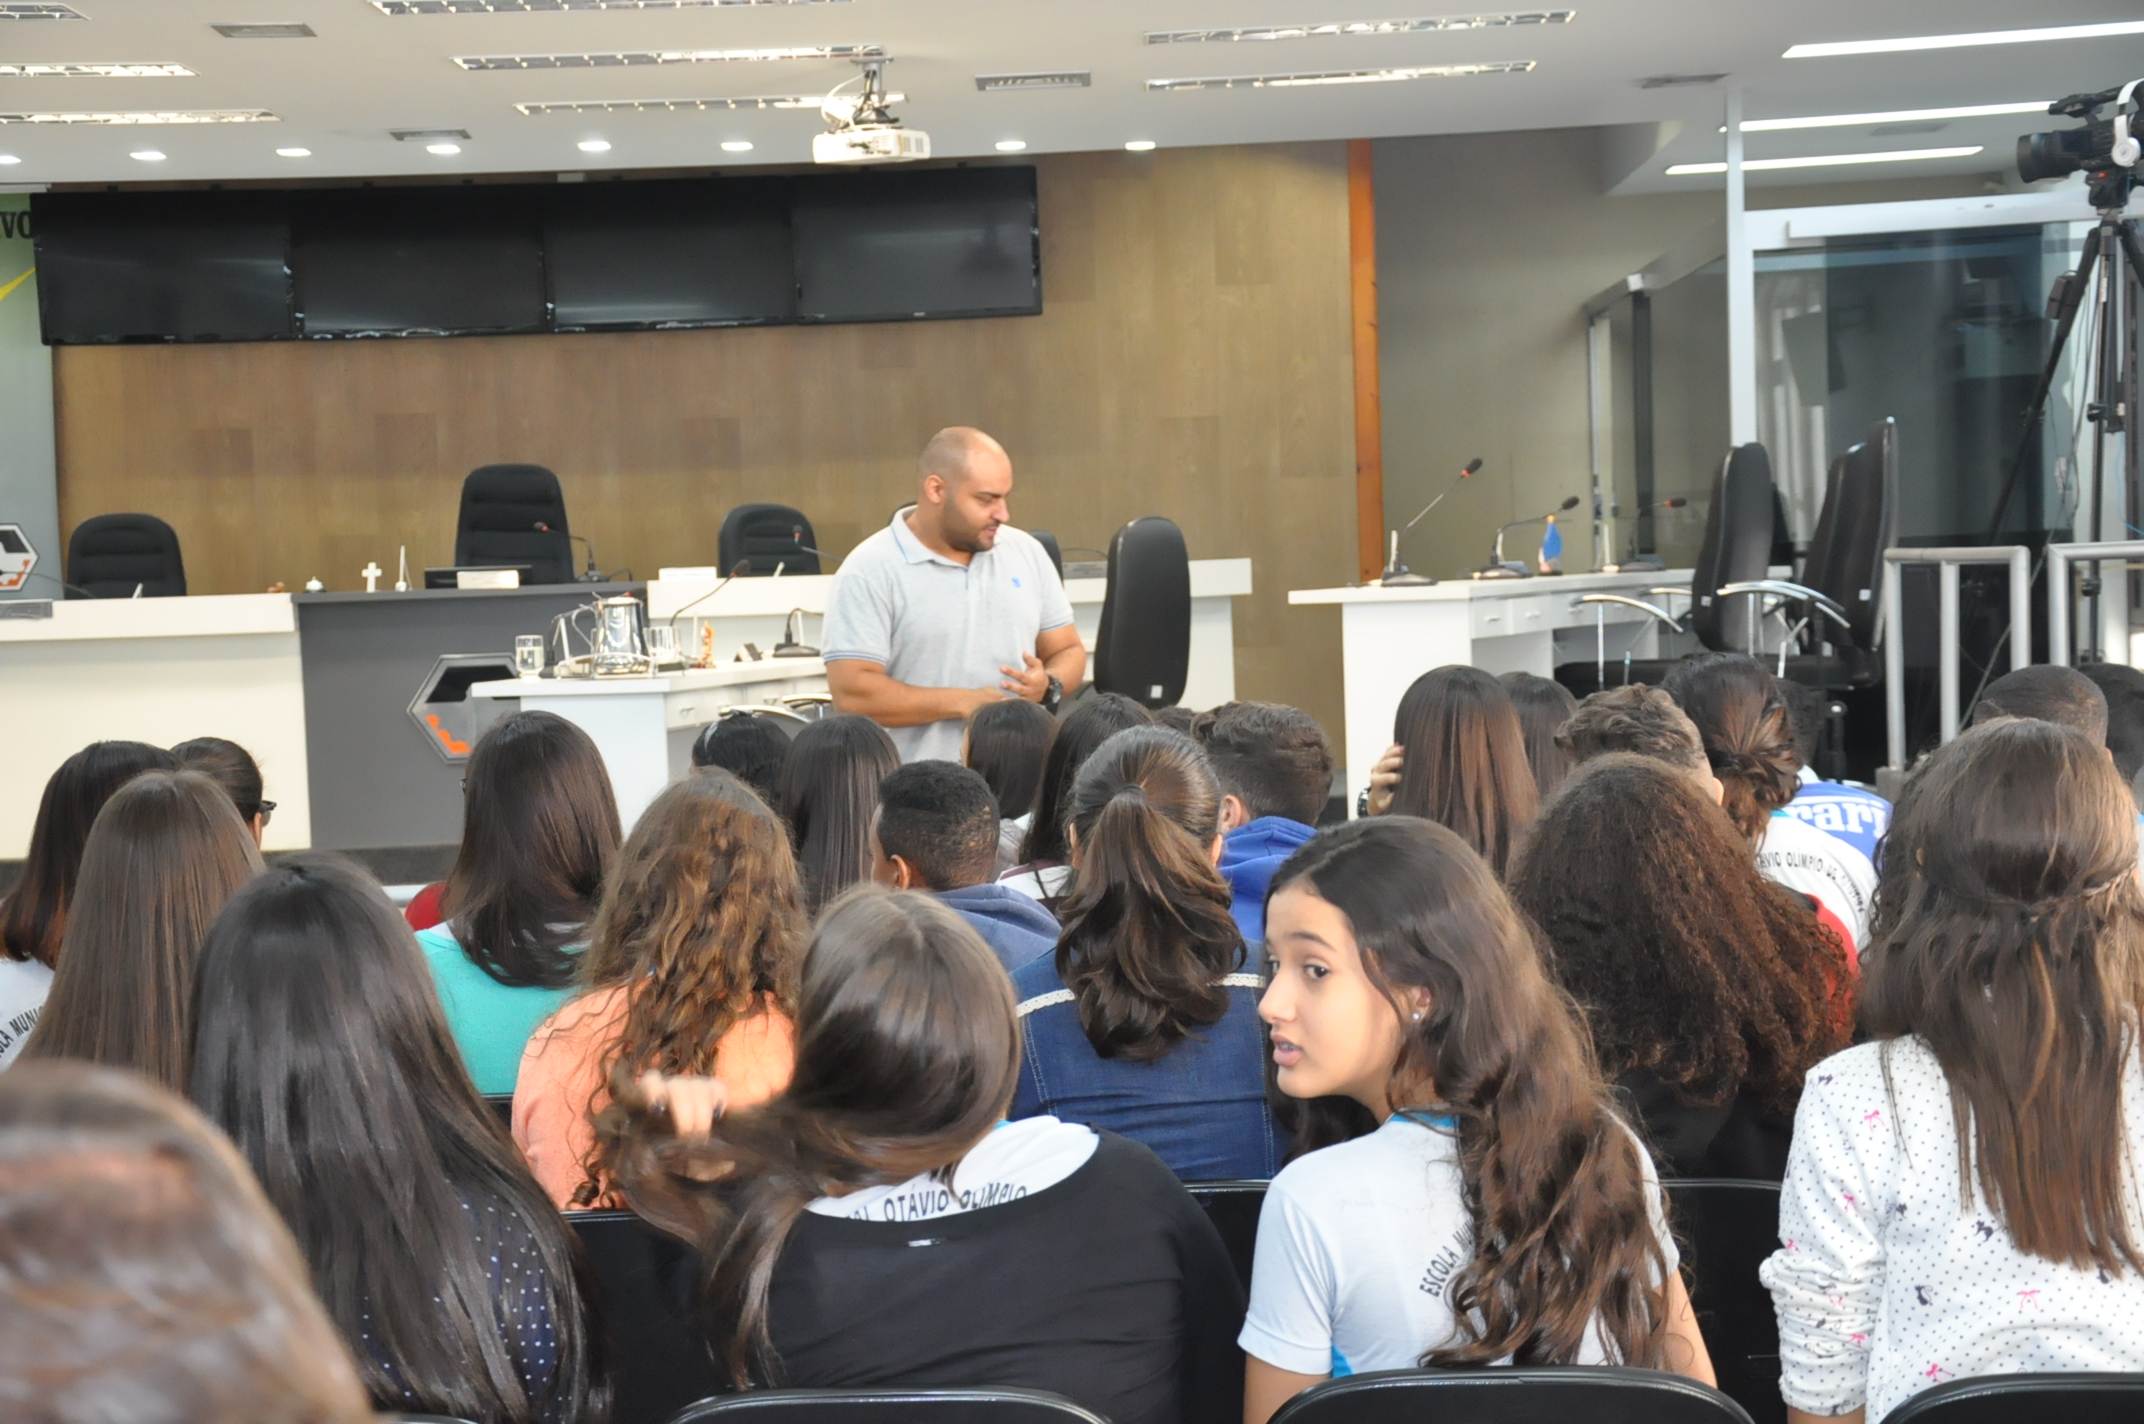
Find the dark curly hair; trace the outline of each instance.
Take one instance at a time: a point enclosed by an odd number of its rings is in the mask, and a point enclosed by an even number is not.
[[[1711,769],[1724,788],[1723,807],[1746,839],[1761,840],[1767,818],[1794,797],[1802,764],[1786,699],[1774,674],[1755,658],[1739,653],[1703,653],[1682,661],[1663,679],[1662,686],[1698,728]]]
[[[1741,1091],[1791,1114],[1808,1068],[1845,1045],[1850,974],[1845,949],[1798,897],[1762,878],[1725,817],[1688,780],[1664,764],[1632,754],[1608,754],[1580,765],[1536,823],[1511,875],[1511,894],[1549,940],[1554,975],[1585,1009],[1606,1075],[1648,1071],[1694,1103],[1718,1103]]]

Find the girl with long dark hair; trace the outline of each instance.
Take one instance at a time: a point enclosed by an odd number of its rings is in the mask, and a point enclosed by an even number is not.
[[[99,810],[119,787],[146,770],[176,770],[177,760],[161,749],[136,741],[96,742],[66,759],[49,777],[43,792],[19,880],[0,904],[0,1068],[4,1068],[20,1050],[49,993],[68,910],[78,878],[83,849]]]
[[[1578,701],[1571,691],[1556,681],[1528,672],[1505,673],[1500,678],[1517,712],[1540,803],[1545,805],[1575,764],[1571,754],[1556,742],[1556,732],[1578,709]]]
[[[1364,819],[1323,833],[1295,854],[1276,876],[1266,918],[1273,977],[1260,1009],[1271,1030],[1279,1091],[1304,1103],[1303,1150],[1272,1182],[1260,1220],[1249,1316],[1241,1340],[1248,1357],[1245,1419],[1260,1424],[1294,1393],[1327,1375],[1392,1368],[1609,1363],[1676,1370],[1711,1384],[1712,1368],[1685,1293],[1650,1162],[1599,1078],[1576,1007],[1545,975],[1528,931],[1486,863],[1450,829],[1417,818]]]
[[[1048,754],[1057,732],[1057,719],[1038,704],[1019,698],[1007,698],[985,704],[969,715],[962,745],[961,762],[983,777],[1000,809],[999,851],[994,876],[1016,864],[1030,825]]]
[[[1075,876],[1063,905],[1064,927],[1055,952],[1013,972],[1025,1052],[1012,1117],[1050,1115],[1122,1132],[1152,1148],[1180,1177],[1191,1180],[1267,1178],[1278,1168],[1283,1145],[1264,1097],[1264,1040],[1255,1013],[1261,978],[1244,970],[1247,948],[1230,910],[1231,890],[1219,872],[1221,795],[1205,753],[1185,734],[1150,726],[1127,729],[1104,741],[1079,771],[1067,809]]]
[[[1809,1067],[1847,1042],[1851,974],[1845,948],[1816,920],[1800,897],[1760,876],[1737,830],[1684,773],[1649,758],[1613,753],[1580,765],[1536,821],[1510,877],[1510,895],[1549,941],[1551,972],[1585,1011],[1603,1070],[1625,1097],[1662,1162],[1679,1176],[1778,1180],[1785,1172],[1794,1109]]]
[[[440,901],[444,921],[418,933],[456,1044],[480,1093],[511,1094],[530,1032],[570,997],[576,982],[577,961],[621,835],[618,807],[602,756],[585,730],[548,711],[511,713],[485,731],[465,764],[463,835]]]
[[[867,717],[852,714],[828,716],[804,728],[793,740],[779,777],[776,808],[789,826],[808,914],[853,885],[871,879],[870,827],[877,807],[879,782],[901,763],[894,742],[884,729]]]
[[[243,746],[224,738],[209,736],[190,739],[175,745],[171,751],[181,767],[210,777],[228,794],[258,847],[277,803],[265,798],[262,774],[254,758]]]
[[[582,1296],[588,1277],[576,1239],[558,1217],[464,1072],[412,933],[377,886],[339,857],[307,853],[279,863],[230,901],[203,948],[195,997],[191,1099],[235,1143],[296,1238],[320,1298],[355,1354],[367,1391],[381,1409],[438,1413],[498,1424],[570,1424],[601,1419],[606,1404]]]
[[[1149,724],[1152,719],[1143,705],[1117,693],[1095,693],[1082,700],[1063,716],[1047,754],[1033,805],[1032,819],[1019,852],[1020,864],[999,875],[1001,881],[1051,907],[1057,903],[1072,879],[1067,828],[1069,801],[1075,779],[1085,762],[1103,742],[1119,731]]]
[[[2137,1036],[2144,1021],[2144,893],[2138,888],[2136,806],[2104,749],[2073,729],[2037,721],[2002,721],[1973,728],[1928,757],[1898,808],[1883,852],[1901,901],[1863,957],[1859,1026],[1869,1040],[1817,1064],[1802,1095],[1779,1217],[1782,1246],[1760,1269],[1779,1316],[1783,1396],[1791,1419],[1881,1419],[1917,1392],[1954,1378],[2003,1372],[2144,1371],[2144,1209],[2135,1172],[2144,1151],[2144,1073]]]
[[[1497,677],[1472,666],[1446,665],[1419,676],[1403,695],[1395,716],[1394,743],[1378,764],[1368,796],[1368,813],[1420,816],[1451,828],[1502,877],[1516,846],[1538,811],[1539,797],[1521,719],[1509,693]]]
[[[779,1091],[790,1075],[791,1022],[805,921],[796,866],[783,825],[747,786],[727,772],[710,766],[664,790],[642,815],[618,859],[582,962],[582,993],[531,1034],[513,1099],[513,1132],[538,1180],[561,1209],[610,1205],[606,1166],[595,1143],[591,1120],[608,1102],[611,1079],[618,1073],[720,1074],[739,1103],[757,1102]]]
[[[132,1069],[178,1092],[187,1080],[191,998],[197,961],[210,925],[231,897],[262,869],[260,854],[228,797],[213,781],[197,773],[156,771],[142,774],[118,789],[99,812],[83,850],[80,876],[50,993],[23,1053],[23,1058],[74,1059]]]
[[[954,912],[928,895],[860,887],[822,914],[806,958],[798,1009],[796,1071],[785,1093],[757,1108],[738,1111],[718,1082],[620,1081],[621,1099],[601,1119],[605,1143],[636,1210],[701,1246],[709,1271],[703,1296],[711,1339],[739,1385],[893,1387],[1024,1386],[1058,1392],[1121,1424],[1239,1424],[1241,1360],[1231,1340],[1243,1296],[1215,1229],[1151,1151],[1122,1137],[1045,1117],[1007,1124],[1021,1050],[1010,986],[993,952]]]

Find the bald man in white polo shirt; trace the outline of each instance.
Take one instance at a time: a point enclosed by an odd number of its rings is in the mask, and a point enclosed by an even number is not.
[[[916,504],[853,549],[837,573],[821,638],[835,710],[869,716],[888,729],[904,761],[959,758],[964,721],[973,710],[999,698],[1020,697],[1054,711],[1063,693],[1080,685],[1086,658],[1060,578],[1040,543],[1008,523],[1013,474],[1009,457],[996,440],[978,429],[950,426],[932,438],[920,459]]]

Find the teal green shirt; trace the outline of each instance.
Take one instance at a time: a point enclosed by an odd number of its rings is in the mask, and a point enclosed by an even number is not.
[[[576,993],[576,988],[509,987],[498,982],[468,957],[447,923],[417,932],[416,937],[429,962],[449,1025],[477,1091],[491,1096],[513,1093],[525,1046],[534,1029]]]

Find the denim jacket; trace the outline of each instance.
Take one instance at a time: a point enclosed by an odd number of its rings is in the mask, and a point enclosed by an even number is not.
[[[1257,1011],[1263,981],[1253,973],[1226,975],[1229,1005],[1221,1020],[1188,1036],[1160,1060],[1145,1062],[1100,1058],[1085,1035],[1073,997],[1057,975],[1053,956],[1045,956],[1013,972],[1023,1039],[1023,1061],[1011,1119],[1047,1114],[1119,1133],[1151,1148],[1183,1181],[1269,1179],[1277,1171],[1288,1144],[1265,1102],[1264,1060],[1268,1048]]]

